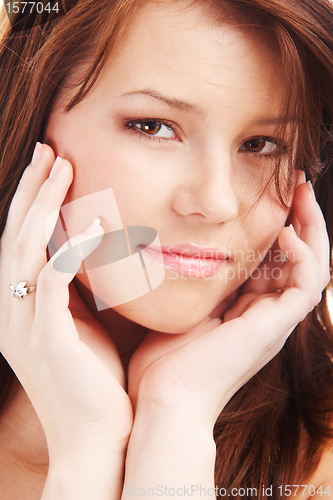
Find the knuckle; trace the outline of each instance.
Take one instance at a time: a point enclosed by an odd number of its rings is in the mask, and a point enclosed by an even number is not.
[[[11,323],[7,333],[8,338],[7,339],[7,345],[6,345],[8,353],[12,353],[12,355],[20,353],[25,347],[27,335],[25,335],[25,339],[23,336],[19,330],[18,331],[17,325],[12,324],[12,321]]]
[[[48,199],[46,194],[45,191],[44,184],[40,189],[34,201],[33,208],[38,210],[42,209],[41,208],[45,203]]]
[[[18,199],[25,198],[31,190],[32,183],[34,174],[35,173],[35,169],[29,165],[25,169],[18,184],[16,191],[13,198],[11,207],[10,208],[11,210],[13,204],[15,205]]]
[[[322,292],[320,291],[314,291],[314,292],[311,297],[310,304],[311,310],[317,305],[321,302],[322,298]]]
[[[0,241],[0,256],[4,250],[8,247],[9,243],[9,237],[8,232],[4,232],[6,231],[4,230],[1,236]]]
[[[325,288],[330,284],[331,280],[331,276],[329,271],[327,271],[326,278],[324,280],[324,286]]]
[[[46,213],[54,210],[54,197],[55,193],[50,192],[50,186],[44,183],[41,187],[35,199],[31,210],[34,217],[35,215],[41,213]]]
[[[47,144],[43,143],[42,146],[42,160],[49,168],[54,163],[56,156],[55,158],[55,154],[52,148]]]
[[[18,236],[15,240],[12,246],[11,255],[13,263],[14,262],[18,262],[22,260],[26,252],[26,245],[24,241],[19,234]]]
[[[30,173],[31,173],[32,169],[31,167],[27,166],[24,171],[18,184],[15,195],[14,196],[18,195],[20,196],[29,190],[30,183],[28,178]]]
[[[266,345],[263,350],[264,357],[268,360],[272,359],[283,347],[286,339],[280,335],[274,338],[270,339],[270,340]]]
[[[11,227],[10,220],[9,216],[8,216],[6,224],[0,238],[0,247],[1,249],[5,248],[9,246],[13,240],[15,240],[13,228]]]
[[[37,284],[38,290],[47,292],[54,288],[55,284],[55,278],[54,274],[48,267],[44,267],[46,268],[43,268],[38,277]]]
[[[282,335],[280,329],[272,329],[268,332],[267,328],[262,328],[262,332],[260,333],[260,337],[258,337],[259,342],[257,343],[258,353],[268,358],[270,358],[277,352],[279,343],[281,342]]]

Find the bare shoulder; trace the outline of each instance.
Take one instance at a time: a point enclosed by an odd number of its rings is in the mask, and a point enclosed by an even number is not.
[[[300,485],[295,495],[292,495],[295,500],[312,500],[310,499],[318,500],[329,500],[333,499],[333,442],[331,444],[324,453],[317,469],[313,476],[307,481],[307,485]]]

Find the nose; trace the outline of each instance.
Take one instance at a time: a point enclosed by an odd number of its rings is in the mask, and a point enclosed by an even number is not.
[[[200,157],[192,158],[193,162],[182,169],[182,177],[180,182],[174,192],[172,203],[172,208],[179,214],[183,216],[197,215],[209,222],[214,223],[229,222],[235,219],[238,214],[238,201],[233,180],[232,163],[231,157],[229,153],[219,154],[210,152],[209,157],[207,153]]]

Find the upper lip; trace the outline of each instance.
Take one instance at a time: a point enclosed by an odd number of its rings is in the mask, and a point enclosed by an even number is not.
[[[147,247],[154,251],[172,254],[178,254],[185,257],[193,257],[210,259],[223,260],[229,260],[229,257],[222,251],[215,247],[205,247],[199,246],[192,244],[171,244],[167,245],[161,245],[160,249],[158,246],[150,245],[144,245],[142,246]]]

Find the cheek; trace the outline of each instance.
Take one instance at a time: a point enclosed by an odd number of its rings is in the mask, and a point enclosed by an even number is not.
[[[253,209],[253,214],[249,216],[249,220],[246,229],[248,241],[247,249],[249,254],[255,252],[256,256],[255,261],[256,267],[261,261],[267,252],[275,242],[280,232],[285,225],[288,215],[289,209],[283,207],[277,197],[276,197],[275,188],[272,193],[265,194],[255,209]]]
[[[157,174],[158,156],[155,151],[143,153],[142,148],[133,146],[129,147],[129,140],[121,134],[111,134],[109,129],[93,123],[88,128],[87,121],[75,108],[67,115],[56,116],[48,124],[45,140],[51,145],[57,154],[71,162],[74,169],[74,179],[64,202],[67,203],[90,194],[97,194],[102,191],[112,188],[124,224],[132,225],[146,223],[152,214],[156,213],[156,207],[161,205],[161,200],[166,198],[169,188],[170,178],[167,174],[168,170],[160,168]]]
[[[123,140],[110,142],[108,135],[101,130],[99,134],[93,126],[89,130],[78,115],[74,114],[75,108],[69,119],[51,123],[47,130],[47,136],[56,153],[72,162],[75,174],[73,184],[64,203],[66,203],[94,193],[104,206],[106,221],[112,211],[112,207],[99,199],[99,192],[112,188],[123,225],[147,225],[162,231],[165,238],[171,221],[169,211],[170,205],[168,196],[172,191],[172,179],[177,176],[176,170],[170,173],[171,167],[178,163],[170,161],[167,169],[161,167],[153,156],[141,156],[132,148],[125,147]],[[223,276],[210,282],[180,281],[166,280],[150,293],[144,293],[134,301],[124,301],[124,305],[115,306],[119,313],[140,324],[157,330],[175,332],[183,331],[194,326],[204,319],[220,301],[232,293],[244,280],[242,273],[240,279],[228,280]],[[241,199],[247,198],[240,217],[235,222],[233,230],[228,233],[228,241],[231,234],[230,243],[233,250],[242,252],[243,261],[240,265],[246,268],[247,274],[260,263],[265,253],[275,241],[287,218],[287,213],[276,198],[275,188],[265,192],[254,210],[251,205],[258,192],[259,179],[253,188],[253,193],[245,192]],[[110,275],[104,269],[96,278],[95,291],[99,293],[107,307],[110,293]],[[87,220],[82,222],[83,210],[79,210],[72,218],[73,229],[83,223],[84,229],[95,216],[100,216],[101,205],[95,203],[96,215],[90,206],[85,208],[84,216]],[[125,283],[125,291],[141,286],[136,282],[130,285]],[[83,281],[87,287],[91,288],[85,276],[80,274],[79,279]],[[103,219],[103,226],[107,232],[115,229],[111,223],[109,229]],[[191,323],[184,311],[192,310]],[[239,185],[244,186],[243,176]],[[221,247],[225,243],[222,234]]]

